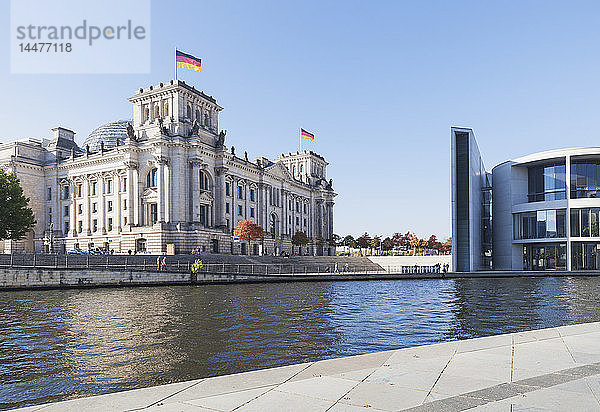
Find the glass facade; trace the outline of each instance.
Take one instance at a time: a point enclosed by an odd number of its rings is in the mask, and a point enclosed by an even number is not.
[[[566,243],[561,243],[557,244],[532,244],[523,246],[523,270],[539,271],[546,270],[566,270],[566,266],[567,250]]]
[[[600,159],[593,161],[575,161],[571,163],[570,190],[570,198],[574,199],[579,198],[593,198],[600,197]]]
[[[600,208],[582,208],[580,209],[570,209],[570,233],[571,237],[599,237],[599,228]]]
[[[513,237],[515,240],[528,239],[556,238],[562,238],[566,237],[566,209],[560,209],[556,210],[545,210],[529,212],[517,213],[513,215]]]
[[[571,270],[596,270],[600,269],[600,243],[592,242],[573,242],[571,245]]]
[[[563,163],[558,165],[554,165],[536,166],[528,168],[528,201],[531,202],[566,199],[566,188],[565,171],[566,169]]]

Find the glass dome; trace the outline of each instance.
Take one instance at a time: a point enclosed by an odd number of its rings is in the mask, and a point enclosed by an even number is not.
[[[104,149],[107,150],[116,147],[118,142],[119,145],[123,144],[127,136],[127,126],[132,122],[127,120],[116,121],[107,123],[97,128],[89,134],[82,146],[84,150],[89,144],[89,150],[92,152],[100,151],[101,147],[100,146],[101,142],[104,142]]]

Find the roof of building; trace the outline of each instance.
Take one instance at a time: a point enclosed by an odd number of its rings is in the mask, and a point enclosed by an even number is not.
[[[107,150],[115,147],[124,143],[124,142],[127,137],[127,126],[132,122],[128,120],[120,120],[116,121],[110,122],[100,126],[90,133],[84,142],[82,147],[85,149],[88,144],[90,152],[95,152],[101,150],[101,142],[104,142],[104,149]]]

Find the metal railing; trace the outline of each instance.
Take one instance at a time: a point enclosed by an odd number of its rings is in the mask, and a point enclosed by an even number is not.
[[[167,256],[164,260],[155,256],[125,255],[64,255],[42,254],[0,254],[0,267],[64,269],[86,269],[165,272],[176,273],[190,273],[195,257],[189,257]],[[427,266],[388,266],[382,267],[375,264],[367,265],[302,263],[298,262],[282,264],[275,263],[259,264],[217,263],[204,263],[198,273],[246,275],[251,276],[335,274],[346,275],[384,274],[426,274],[443,273],[444,269],[441,265]]]

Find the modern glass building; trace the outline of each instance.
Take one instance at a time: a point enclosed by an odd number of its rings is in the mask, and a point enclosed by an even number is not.
[[[451,167],[452,199],[453,264],[457,271],[498,270],[521,270],[530,271],[553,270],[600,270],[600,148],[576,148],[545,151],[506,161],[496,166],[489,172],[484,168],[472,128],[451,127],[452,153]]]

